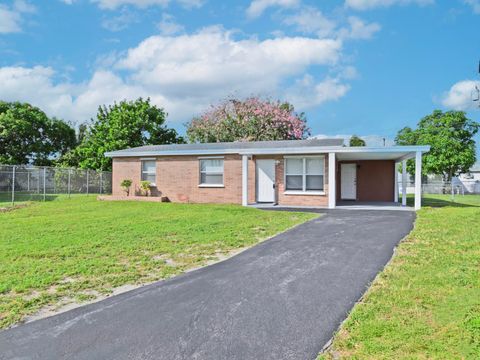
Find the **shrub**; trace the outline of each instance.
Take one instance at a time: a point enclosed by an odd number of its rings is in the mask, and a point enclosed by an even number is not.
[[[150,181],[141,181],[140,186],[141,191],[143,192],[145,196],[148,196],[150,191],[151,183]]]
[[[124,192],[126,192],[126,195],[129,196],[130,192],[130,188],[132,184],[132,180],[128,179],[123,179],[125,180],[122,180],[121,184],[120,184]]]

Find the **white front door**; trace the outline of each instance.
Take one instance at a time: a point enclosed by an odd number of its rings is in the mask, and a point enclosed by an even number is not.
[[[341,164],[341,200],[356,200],[357,194],[356,184],[357,182],[356,176],[357,168],[357,164]]]
[[[257,194],[257,202],[275,202],[275,160],[267,159],[256,159],[256,174],[257,188],[256,186]]]

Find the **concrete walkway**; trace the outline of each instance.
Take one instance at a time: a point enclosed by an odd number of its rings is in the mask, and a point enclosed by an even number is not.
[[[394,247],[411,230],[415,215],[413,212],[335,210],[325,211],[325,215],[266,241],[228,260],[166,281],[160,282],[55,316],[23,325],[0,333],[0,359],[191,359],[314,359],[376,275],[391,258]]]

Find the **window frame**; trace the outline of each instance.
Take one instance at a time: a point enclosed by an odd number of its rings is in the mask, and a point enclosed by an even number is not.
[[[284,181],[284,194],[289,195],[325,195],[325,171],[326,165],[325,163],[326,159],[326,155],[301,155],[299,156],[284,156],[284,175],[283,173]],[[323,190],[307,190],[306,186],[307,172],[307,159],[318,159],[323,161],[323,170],[321,175],[317,175],[323,177]],[[287,174],[287,163],[288,159],[302,159],[302,174]],[[287,176],[302,176],[302,190],[287,190]],[[309,174],[314,176],[316,174]]]
[[[198,157],[198,170],[199,182],[198,187],[211,188],[223,188],[224,186],[224,181],[225,175],[224,177],[225,170],[224,157],[222,156],[212,156],[208,157]],[[222,171],[220,172],[212,172],[202,171],[202,167],[201,162],[205,160],[222,160]],[[202,174],[218,175],[222,175],[222,183],[214,184],[206,183],[202,183]]]
[[[142,158],[140,159],[141,175],[141,181],[149,181],[144,178],[144,175],[153,175],[155,176],[155,180],[154,182],[150,182],[151,184],[151,186],[156,186],[157,174],[156,175],[157,165],[157,159],[155,158]],[[146,162],[153,162],[155,165],[155,167],[153,171],[145,171],[144,168],[144,163]]]

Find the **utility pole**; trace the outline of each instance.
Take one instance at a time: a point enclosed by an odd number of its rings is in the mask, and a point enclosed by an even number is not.
[[[473,103],[474,102],[478,102],[478,106],[480,107],[480,90],[478,86],[479,85],[475,85],[475,89],[473,90],[471,95]],[[480,75],[480,62],[479,60],[478,68],[478,72]]]

